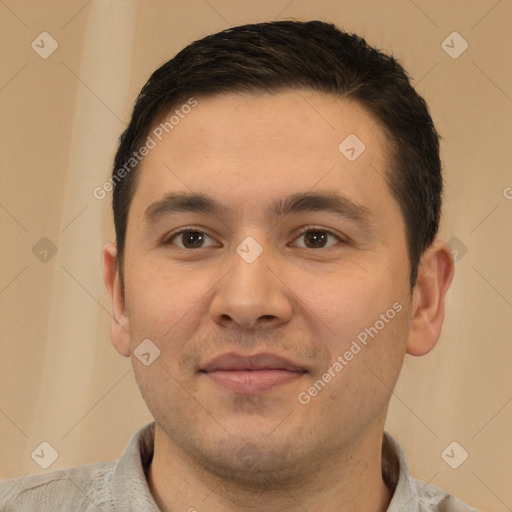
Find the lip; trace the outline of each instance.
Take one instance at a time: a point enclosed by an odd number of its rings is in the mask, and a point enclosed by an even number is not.
[[[283,385],[299,378],[307,373],[306,369],[279,355],[270,353],[263,353],[252,355],[246,355],[230,352],[216,357],[199,370],[219,385],[239,393],[252,393],[265,391],[280,385]]]

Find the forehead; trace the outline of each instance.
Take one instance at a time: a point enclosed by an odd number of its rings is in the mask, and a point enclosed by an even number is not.
[[[286,196],[320,188],[340,191],[357,203],[367,203],[373,193],[373,208],[386,208],[385,201],[392,200],[385,174],[389,168],[387,135],[375,118],[356,102],[336,98],[332,95],[304,90],[289,91],[271,94],[233,93],[196,98],[197,104],[194,108],[182,108],[178,105],[150,130],[154,146],[144,158],[137,171],[139,175],[131,209],[136,210],[139,218],[147,206],[170,192],[188,192],[206,194],[243,211],[250,211],[255,215],[259,206]]]
[[[212,154],[228,158],[231,154],[246,159],[257,156],[258,160],[286,153],[292,158],[306,157],[314,152],[317,161],[320,152],[325,152],[325,158],[339,157],[339,144],[349,135],[354,142],[357,136],[364,145],[371,148],[371,157],[384,156],[388,145],[384,131],[372,114],[356,101],[337,98],[333,95],[309,90],[285,90],[275,93],[226,93],[196,99],[197,104],[193,109],[187,108],[187,101],[176,105],[173,110],[156,123],[150,134],[157,144],[163,141],[172,151],[175,158],[186,155],[188,161],[205,158]],[[266,152],[259,152],[264,143]],[[197,149],[191,153],[191,148]]]

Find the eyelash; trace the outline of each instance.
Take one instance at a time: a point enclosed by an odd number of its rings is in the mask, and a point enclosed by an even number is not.
[[[307,226],[301,229],[301,230],[294,239],[294,241],[305,234],[311,232],[322,232],[334,237],[338,239],[338,243],[347,243],[347,240],[342,238],[341,236],[328,229],[318,226]],[[164,245],[173,245],[173,241],[180,235],[187,233],[198,233],[203,234],[207,236],[212,239],[212,237],[200,229],[192,227],[186,227],[170,234],[168,238],[164,241]],[[311,249],[314,250],[327,249],[332,246],[322,247],[318,249]],[[191,249],[179,247],[186,250],[199,250],[197,249]],[[201,247],[198,249],[203,249],[206,247]],[[300,247],[303,248],[309,249],[306,247]]]
[[[200,229],[198,228],[190,227],[186,227],[172,233],[165,239],[164,244],[165,245],[173,245],[172,241],[180,235],[187,233],[200,233],[205,235],[213,239],[213,237],[212,237]],[[187,249],[190,250],[195,250],[193,249]],[[203,247],[199,248],[202,249]],[[185,250],[187,250],[186,247]]]

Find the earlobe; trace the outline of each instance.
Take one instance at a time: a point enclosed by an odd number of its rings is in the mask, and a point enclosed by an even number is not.
[[[454,263],[451,251],[447,244],[441,240],[436,240],[423,254],[420,262],[416,284],[413,293],[411,319],[411,323],[407,345],[407,353],[416,356],[423,356],[433,349],[439,338],[444,318],[445,306],[445,297],[454,276]]]
[[[104,282],[110,298],[112,313],[111,338],[115,348],[123,357],[130,357],[130,340],[129,319],[126,311],[124,290],[121,282],[119,270],[117,267],[117,246],[111,242],[102,247],[103,272]]]

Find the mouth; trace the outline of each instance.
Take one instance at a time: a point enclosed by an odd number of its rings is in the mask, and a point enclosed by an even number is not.
[[[254,393],[266,391],[272,388],[289,383],[303,376],[307,370],[285,358],[272,353],[262,353],[250,356],[232,352],[218,356],[201,368],[200,372],[216,384],[229,389],[238,393]]]

